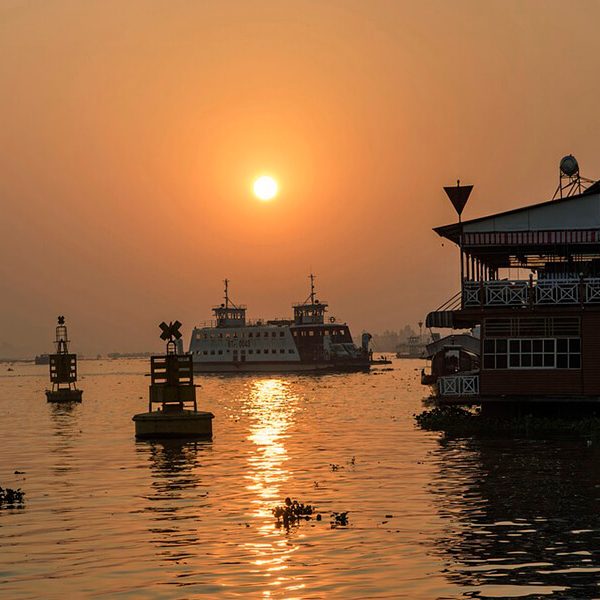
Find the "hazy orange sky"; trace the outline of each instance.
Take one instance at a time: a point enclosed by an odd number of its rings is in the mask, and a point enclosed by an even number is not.
[[[318,276],[318,289],[335,314],[350,323],[356,339],[363,328],[375,332],[418,321],[459,289],[457,251],[430,230],[455,218],[441,187],[460,179],[476,185],[464,218],[551,198],[556,186],[560,157],[573,152],[587,178],[600,177],[600,73],[599,2],[528,1],[291,1],[271,0],[65,1],[39,2],[4,0],[0,5],[0,203],[2,307],[0,355],[26,355],[50,350],[56,314],[65,314],[79,353],[159,349],[157,322],[178,318],[186,330],[210,317],[210,307],[220,301],[223,277],[231,278],[234,300],[248,304],[250,317],[288,316],[291,302],[305,298],[311,268]],[[281,190],[277,201],[261,204],[251,193],[252,180],[265,171],[277,177]]]

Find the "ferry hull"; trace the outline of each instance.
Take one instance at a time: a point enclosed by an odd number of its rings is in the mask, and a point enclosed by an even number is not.
[[[370,367],[369,362],[327,363],[306,363],[285,361],[279,362],[268,362],[210,363],[194,363],[194,373],[295,373],[300,372],[304,373],[327,372],[331,373],[342,372],[352,372],[369,371]]]

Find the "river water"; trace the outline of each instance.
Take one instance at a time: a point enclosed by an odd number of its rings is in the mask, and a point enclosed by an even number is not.
[[[426,598],[600,598],[600,443],[588,444],[585,439],[555,440],[450,439],[414,428],[413,413],[420,411],[424,390],[418,382],[420,361],[396,360],[389,369],[351,375],[208,377],[199,378],[199,408],[215,413],[213,442],[167,443],[135,442],[131,416],[147,409],[147,362],[133,361],[79,361],[84,403],[70,407],[47,404],[44,396],[48,367],[18,364],[9,372],[4,364],[0,378],[0,485],[26,491],[24,509],[0,509],[0,598]],[[288,530],[277,527],[270,510],[287,496],[316,505],[324,520],[304,521]],[[330,513],[349,511],[347,527],[331,525]]]

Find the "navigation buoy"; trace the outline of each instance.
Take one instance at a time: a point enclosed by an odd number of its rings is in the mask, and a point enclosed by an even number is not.
[[[196,392],[194,381],[192,355],[178,352],[182,335],[180,331],[181,322],[168,323],[160,323],[161,339],[167,341],[166,355],[151,356],[151,365],[148,412],[137,414],[132,419],[135,423],[135,434],[138,439],[192,438],[211,439],[213,413],[197,411]]]
[[[49,355],[49,364],[50,378],[52,386],[51,390],[46,390],[47,402],[82,402],[82,390],[77,389],[77,356],[73,353],[69,353],[68,346],[69,342],[64,316],[59,316],[56,331],[55,343],[56,347],[56,353]]]

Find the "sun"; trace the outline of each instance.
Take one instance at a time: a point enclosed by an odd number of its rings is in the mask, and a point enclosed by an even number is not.
[[[256,197],[263,201],[268,201],[273,199],[278,194],[278,183],[274,178],[265,175],[256,179],[253,185],[253,190]]]

